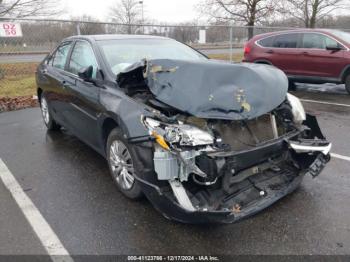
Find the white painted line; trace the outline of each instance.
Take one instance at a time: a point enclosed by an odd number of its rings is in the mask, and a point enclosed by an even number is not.
[[[2,181],[6,187],[10,192],[29,223],[53,261],[56,262],[73,262],[72,258],[50,226],[30,199],[23,190],[15,178],[9,170],[1,158],[0,160],[0,177]]]
[[[350,161],[350,157],[341,155],[335,153],[331,153],[331,155],[332,157],[348,161]]]
[[[315,103],[330,105],[341,106],[346,107],[350,107],[350,104],[335,103],[331,102],[321,101],[313,100],[303,99],[299,99],[304,102]]]

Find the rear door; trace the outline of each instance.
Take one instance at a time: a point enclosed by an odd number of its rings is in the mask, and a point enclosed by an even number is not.
[[[67,61],[68,56],[72,46],[72,41],[68,41],[62,43],[51,56],[47,58],[44,65],[39,68],[38,76],[40,77],[39,81],[39,85],[43,88],[45,92],[46,98],[52,111],[52,113],[55,119],[64,124],[63,113],[67,109],[65,105],[65,101],[67,94],[64,87],[65,79],[64,69]]]
[[[286,74],[291,75],[298,74],[300,67],[299,59],[301,55],[301,51],[298,48],[300,42],[300,38],[301,34],[299,33],[283,33],[275,36],[273,40],[273,46],[269,48],[265,48],[265,55],[267,60],[271,61],[273,65],[284,71]]]
[[[98,146],[98,132],[97,118],[100,111],[99,100],[99,87],[92,83],[85,81],[78,77],[78,72],[82,69],[91,66],[93,67],[93,79],[97,79],[98,63],[93,49],[90,43],[84,40],[77,40],[74,46],[67,64],[66,72],[66,91],[69,95],[68,106],[70,110],[66,112],[65,118],[68,122],[71,129],[78,137],[89,144],[94,147]]]
[[[334,51],[325,49],[328,46],[334,47],[335,46],[344,47],[334,39],[324,34],[320,33],[309,33],[303,33],[302,36],[301,48],[303,55],[301,59],[303,70],[300,74],[302,75],[323,77],[330,78],[338,78],[346,64],[345,64],[343,60],[344,54],[344,50]]]

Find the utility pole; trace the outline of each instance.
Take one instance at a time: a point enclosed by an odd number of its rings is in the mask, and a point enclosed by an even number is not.
[[[139,2],[140,5],[141,3],[142,13],[142,29],[143,35],[145,33],[144,30],[144,2],[145,1],[141,0]]]
[[[77,35],[81,35],[80,24],[81,23],[77,23],[76,26]]]

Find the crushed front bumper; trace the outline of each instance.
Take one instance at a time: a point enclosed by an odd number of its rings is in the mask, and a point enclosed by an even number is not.
[[[273,184],[273,179],[265,181],[260,181],[257,177],[255,186],[257,186],[264,189],[265,194],[261,196],[253,203],[239,210],[230,209],[217,211],[198,209],[194,211],[189,210],[180,205],[178,201],[169,195],[169,192],[162,192],[161,188],[143,184],[144,193],[158,211],[162,213],[167,218],[186,223],[232,223],[255,214],[261,211],[295,190],[300,184],[305,174],[309,174],[315,177],[322,171],[326,164],[330,159],[329,153],[326,154],[322,153],[322,148],[313,148],[314,151],[304,152],[301,154],[308,154],[313,160],[309,166],[300,170],[294,169],[290,169],[287,174],[285,170],[280,170],[280,174],[276,174],[276,176],[283,176],[286,181],[283,185],[279,184],[279,186],[273,187],[269,184]],[[275,148],[288,146],[292,147],[296,142],[291,142],[281,141],[273,145]],[[247,191],[243,191],[239,194],[249,194],[248,188]]]
[[[201,210],[191,211],[187,210],[180,206],[177,202],[163,194],[164,195],[159,195],[157,192],[150,188],[144,191],[147,197],[156,209],[163,214],[166,218],[185,223],[191,223],[195,224],[200,223],[232,223],[253,215],[261,211],[295,190],[301,183],[303,175],[300,175],[285,187],[275,191],[267,192],[266,196],[262,198],[258,203],[245,208],[238,212],[230,210],[210,211]]]
[[[309,174],[313,177],[318,176],[330,159],[330,153],[331,144],[326,141],[319,129],[316,119],[311,117],[311,122],[306,122],[306,126],[311,127],[306,136],[304,132],[297,132],[288,136],[280,138],[259,147],[225,156],[230,163],[232,162],[236,168],[253,168],[260,162],[269,162],[272,155],[287,155],[288,159],[272,170],[251,175],[230,191],[226,191],[224,197],[219,196],[218,199],[222,205],[218,208],[204,208],[193,203],[194,209],[179,203],[185,203],[178,198],[166,181],[161,181],[157,180],[157,175],[152,167],[143,169],[142,177],[136,177],[139,181],[146,196],[157,210],[170,219],[186,223],[232,223],[253,215],[261,211],[295,190],[300,184],[305,175]],[[143,164],[150,163],[149,159],[144,159]],[[235,202],[242,204],[239,208],[236,208]],[[245,197],[249,198],[249,201],[244,201]],[[143,157],[147,155],[140,152]],[[248,181],[250,184],[243,184]]]

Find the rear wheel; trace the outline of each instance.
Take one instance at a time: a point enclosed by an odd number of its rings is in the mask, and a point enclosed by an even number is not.
[[[43,119],[46,126],[48,130],[58,130],[62,127],[60,125],[56,123],[51,114],[51,112],[45,96],[43,93],[40,98],[40,105]]]
[[[138,182],[135,178],[135,173],[136,171],[134,167],[135,160],[136,160],[131,149],[132,145],[129,145],[119,129],[115,128],[110,132],[107,142],[107,158],[111,174],[114,181],[120,191],[127,197],[131,199],[136,199],[140,198],[143,194],[140,186]]]
[[[350,73],[345,79],[345,86],[346,90],[350,95]]]

